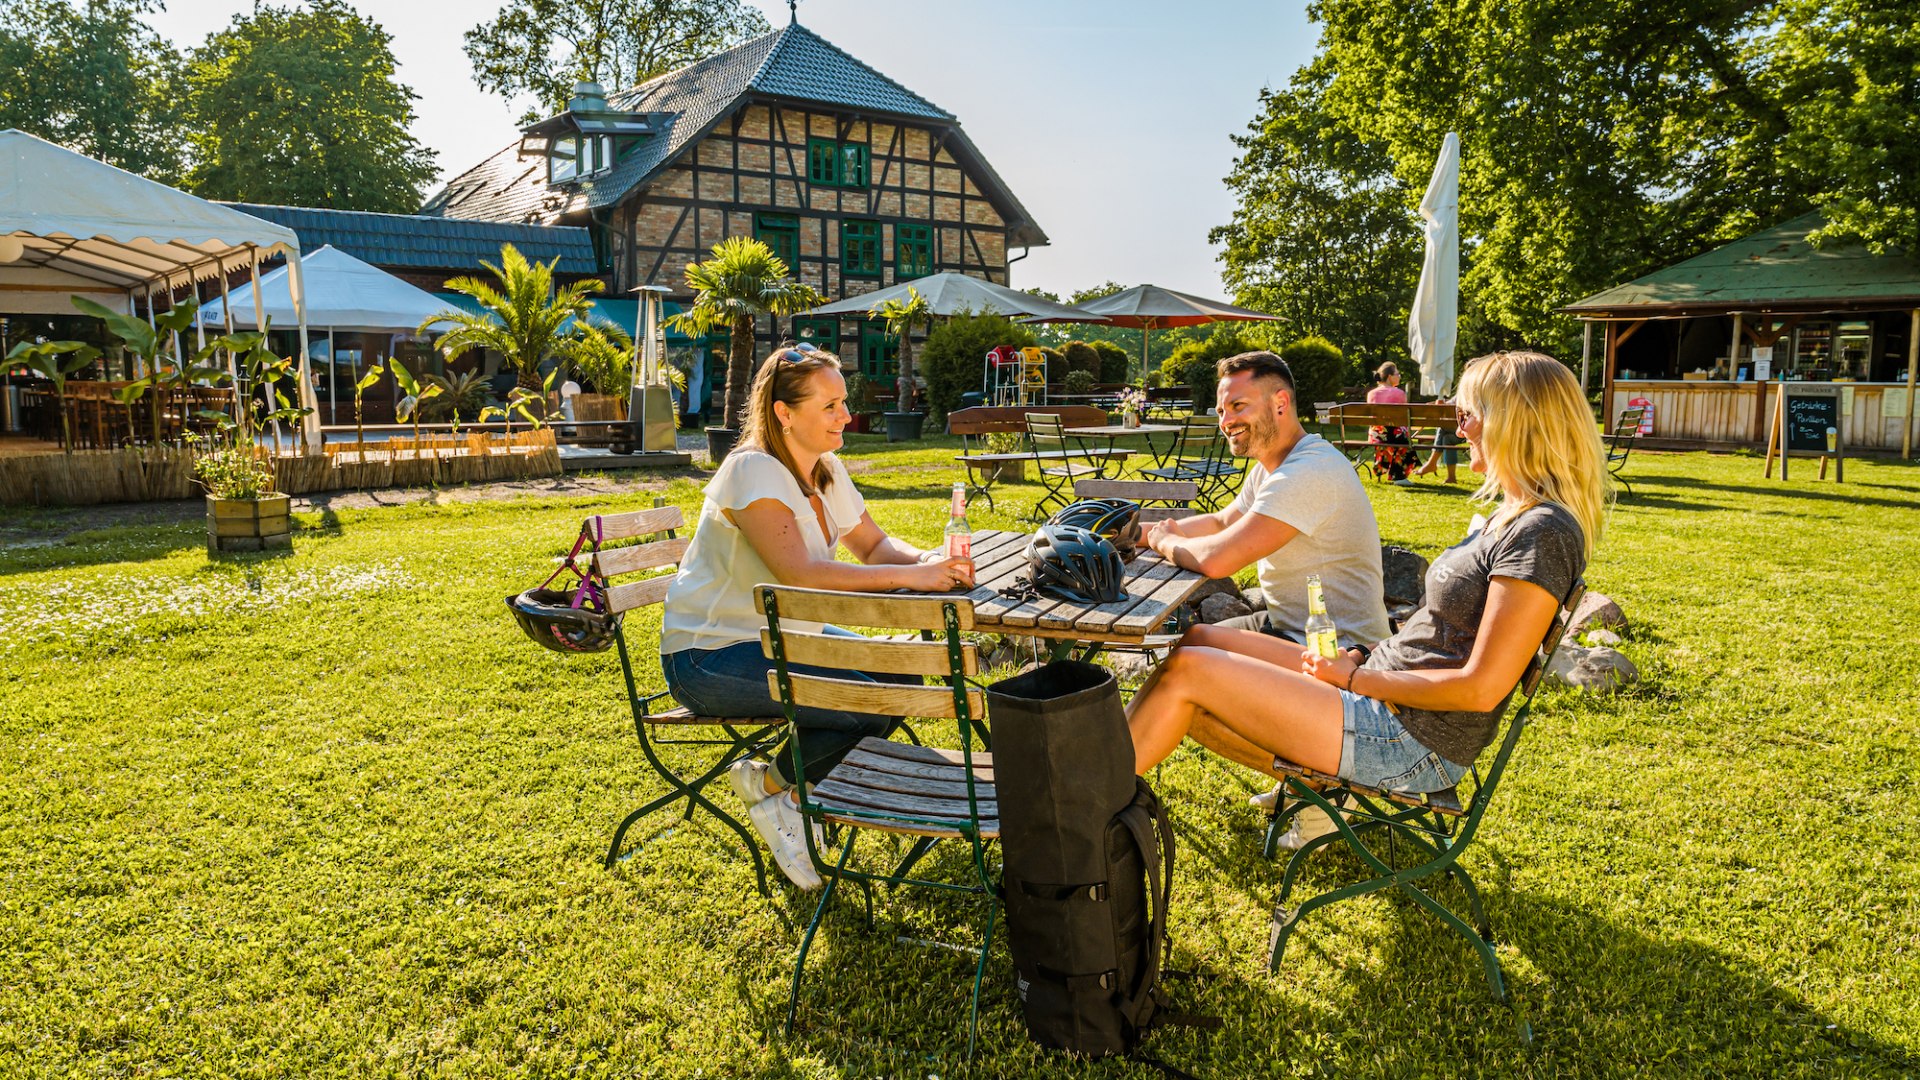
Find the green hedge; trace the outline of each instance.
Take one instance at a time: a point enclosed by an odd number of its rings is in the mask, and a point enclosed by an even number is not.
[[[1001,346],[1025,347],[1035,343],[1030,329],[998,315],[962,313],[950,317],[933,328],[926,341],[919,359],[920,372],[926,380],[928,407],[937,419],[958,408],[963,392],[984,390],[984,358],[991,349]]]

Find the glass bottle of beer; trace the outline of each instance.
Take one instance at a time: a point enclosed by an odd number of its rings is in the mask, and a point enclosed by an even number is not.
[[[1310,575],[1307,579],[1308,613],[1304,628],[1309,650],[1320,657],[1331,659],[1338,654],[1337,629],[1326,609],[1321,581],[1318,575]]]
[[[971,527],[966,516],[965,481],[956,481],[953,485],[950,519],[944,530],[944,552],[947,558],[965,560],[971,558]]]

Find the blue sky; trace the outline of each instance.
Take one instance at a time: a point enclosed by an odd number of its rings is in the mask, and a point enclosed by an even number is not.
[[[911,4],[881,0],[801,0],[800,22],[956,116],[1053,241],[1013,267],[1015,286],[1067,292],[1111,279],[1127,285],[1148,282],[1210,296],[1224,296],[1207,231],[1230,216],[1232,202],[1222,182],[1234,156],[1230,138],[1251,121],[1261,86],[1283,84],[1312,54],[1315,36],[1301,3],[1262,3],[1255,0],[1189,0],[1185,5],[1128,0],[973,0],[967,3]],[[351,1],[392,33],[403,80],[420,96],[415,136],[438,152],[442,170],[461,171],[510,141],[519,110],[475,88],[460,34],[499,10],[496,0],[410,0],[406,3]],[[253,4],[250,0],[168,0],[167,10],[151,16],[154,27],[181,47],[191,46]],[[757,3],[776,26],[789,18],[785,0]]]

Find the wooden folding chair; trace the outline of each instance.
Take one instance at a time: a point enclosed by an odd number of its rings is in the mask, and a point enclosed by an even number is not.
[[[954,720],[960,745],[958,752],[867,737],[824,777],[810,776],[799,739],[791,740],[795,783],[803,815],[843,836],[832,862],[816,843],[813,828],[803,829],[812,863],[827,883],[800,945],[792,980],[786,1029],[793,1029],[805,959],[823,917],[843,878],[860,886],[867,900],[867,923],[872,924],[870,883],[913,884],[964,894],[980,902],[985,914],[969,1018],[969,1057],[976,1042],[979,997],[995,925],[998,886],[988,863],[987,846],[1000,835],[990,753],[973,748],[985,712],[984,693],[967,681],[979,671],[978,649],[960,636],[974,626],[972,603],[963,595],[915,597],[842,593],[762,585],[756,588],[756,605],[768,620],[762,643],[775,668],[768,680],[791,722],[800,707],[813,706]],[[908,875],[931,844],[940,839],[962,839],[970,846],[970,880],[955,882]],[[904,860],[889,872],[860,869],[850,860],[857,840],[868,829],[917,838]],[[860,640],[785,629],[782,619],[918,630],[932,641]],[[792,664],[935,677],[942,686],[907,686],[830,678],[791,671]]]
[[[1211,512],[1219,510],[1222,499],[1235,493],[1235,479],[1241,475],[1243,468],[1234,462],[1215,416],[1189,416],[1183,423],[1166,466],[1142,470],[1141,475],[1169,481],[1191,481],[1198,484],[1198,503],[1204,511]]]
[[[1199,484],[1191,480],[1170,481],[1086,479],[1075,482],[1073,490],[1076,500],[1111,498],[1130,500],[1141,504],[1140,520],[1145,524],[1190,516],[1197,512],[1192,505],[1199,497]]]
[[[1063,506],[1070,502],[1072,485],[1081,477],[1105,477],[1105,457],[1097,457],[1082,438],[1067,435],[1062,417],[1049,413],[1028,413],[1025,417],[1027,434],[1038,474],[1046,492],[1033,511],[1034,521],[1046,520],[1049,505]]]
[[[738,760],[766,751],[778,740],[788,722],[785,716],[738,718],[699,716],[674,702],[668,692],[642,696],[638,688],[623,626],[614,634],[635,728],[646,761],[670,789],[627,815],[616,828],[604,862],[610,870],[621,860],[624,837],[634,824],[651,813],[685,801],[684,820],[690,820],[696,808],[706,811],[737,834],[752,860],[761,893],[770,896],[761,843],[751,829],[704,794],[704,790]],[[652,509],[588,518],[582,528],[599,545],[640,537],[649,538],[642,545],[598,550],[592,556],[592,568],[608,585],[609,610],[625,616],[636,610],[663,602],[674,575],[668,573],[613,585],[615,578],[676,567],[690,542],[675,535],[685,525],[679,507],[657,505]],[[660,754],[661,747],[719,749],[708,765],[691,777],[669,765]]]
[[[1585,587],[1577,582],[1528,664],[1515,693],[1522,699],[1512,711],[1503,737],[1484,775],[1477,765],[1471,771],[1472,795],[1463,805],[1458,787],[1431,793],[1408,793],[1367,787],[1275,758],[1274,773],[1285,781],[1291,800],[1272,817],[1263,851],[1271,859],[1278,839],[1294,815],[1311,804],[1326,813],[1337,829],[1303,845],[1288,861],[1274,910],[1270,934],[1269,972],[1277,972],[1288,937],[1300,919],[1316,908],[1395,887],[1467,940],[1480,956],[1495,999],[1510,1006],[1488,919],[1477,888],[1458,860],[1475,837],[1527,721],[1536,691]],[[1292,908],[1286,906],[1304,861],[1317,849],[1341,841],[1377,876],[1315,895]],[[1471,925],[1416,883],[1438,874],[1458,881],[1468,901]],[[1388,846],[1384,857],[1367,844],[1367,836],[1383,834]],[[1531,1041],[1531,1030],[1524,1018],[1516,1017],[1521,1042]]]

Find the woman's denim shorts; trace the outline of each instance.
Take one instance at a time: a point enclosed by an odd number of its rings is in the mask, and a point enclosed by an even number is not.
[[[1444,790],[1455,786],[1467,772],[1419,742],[1382,701],[1340,690],[1343,707],[1343,735],[1339,776],[1355,783],[1380,789],[1422,793]]]

